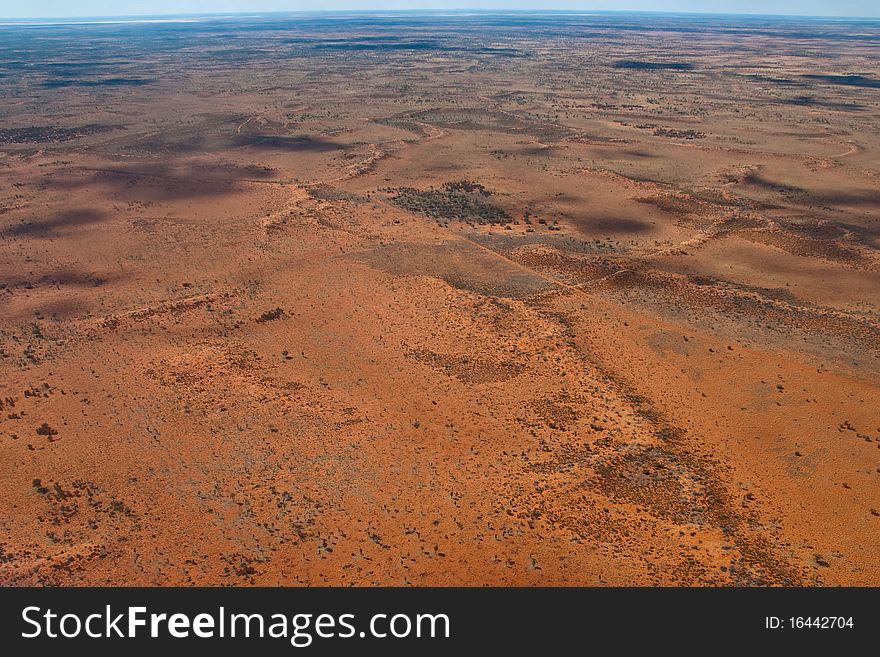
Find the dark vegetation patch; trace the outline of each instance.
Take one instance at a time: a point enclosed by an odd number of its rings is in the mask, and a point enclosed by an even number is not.
[[[524,57],[528,54],[516,48],[503,47],[454,45],[450,42],[434,39],[395,39],[379,37],[365,37],[351,40],[327,40],[314,44],[310,47],[317,50],[355,52],[430,51],[448,53],[477,54],[485,54],[500,57]]]
[[[695,68],[692,64],[684,62],[657,62],[637,60],[620,60],[614,63],[614,68],[622,69],[643,70],[670,70],[689,71]]]
[[[151,79],[129,78],[107,78],[98,80],[72,79],[51,79],[43,82],[43,86],[49,88],[78,87],[126,86],[142,86],[154,83],[156,81]]]
[[[651,130],[653,135],[662,137],[684,139],[701,139],[705,137],[705,133],[690,129],[681,129],[667,128],[651,123],[640,123],[632,126],[641,130]],[[621,125],[628,126],[632,124],[622,121],[618,121]]]
[[[465,181],[447,182],[438,189],[421,190],[407,187],[399,188],[391,199],[394,204],[406,210],[439,220],[458,220],[480,224],[505,224],[511,222],[511,217],[504,209],[485,200],[491,195],[482,185]]]
[[[219,166],[213,166],[199,167],[199,171],[216,172],[222,174],[228,174],[232,177],[237,177],[241,176],[262,179],[272,178],[277,173],[276,169],[267,165],[257,164],[250,164],[242,166],[238,166],[230,164]]]
[[[802,76],[803,78],[829,84],[866,88],[880,88],[880,79],[872,78],[865,76],[856,74],[840,75],[827,75],[807,74]]]
[[[46,423],[44,421],[36,430],[36,434],[42,436],[50,437],[58,434],[58,431]]]
[[[259,323],[264,323],[282,318],[286,312],[281,308],[279,307],[265,312],[256,320]]]
[[[69,128],[54,126],[35,126],[23,128],[0,128],[0,144],[51,143],[57,143],[69,141],[86,136],[108,132],[119,128],[119,126],[92,124]]]
[[[654,136],[658,136],[662,137],[691,140],[696,139],[701,139],[705,138],[705,133],[689,129],[684,130],[668,128],[656,127],[653,132]]]

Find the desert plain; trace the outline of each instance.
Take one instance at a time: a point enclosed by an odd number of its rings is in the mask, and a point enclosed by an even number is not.
[[[8,585],[518,585],[809,586],[880,585],[880,22],[630,14],[355,13],[216,17],[149,23],[0,25],[0,583]]]

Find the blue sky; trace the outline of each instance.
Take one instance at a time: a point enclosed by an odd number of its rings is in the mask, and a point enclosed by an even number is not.
[[[0,17],[13,18],[159,15],[164,14],[354,9],[453,9],[472,8],[610,10],[683,11],[842,16],[880,17],[880,0],[581,0],[541,2],[534,0],[369,0],[360,2],[341,0],[318,1],[314,0],[0,0]]]

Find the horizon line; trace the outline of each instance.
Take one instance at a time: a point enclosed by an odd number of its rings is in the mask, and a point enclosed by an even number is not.
[[[880,16],[838,15],[775,13],[699,11],[575,9],[470,8],[425,9],[415,8],[371,9],[325,9],[219,12],[180,12],[157,14],[140,14],[59,16],[10,17],[0,16],[0,26],[8,26],[12,23],[51,24],[91,24],[103,22],[182,22],[186,19],[280,16],[340,14],[535,14],[591,15],[595,14],[618,15],[639,15],[759,18],[842,20],[880,22]]]

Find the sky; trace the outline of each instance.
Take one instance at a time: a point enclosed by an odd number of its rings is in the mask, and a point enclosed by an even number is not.
[[[380,9],[504,9],[615,10],[771,14],[818,16],[841,16],[880,17],[880,0],[568,0],[542,2],[535,0],[368,0],[359,2],[347,0],[60,0],[0,0],[0,18],[40,18],[118,16],[140,16],[174,14],[323,10]]]

